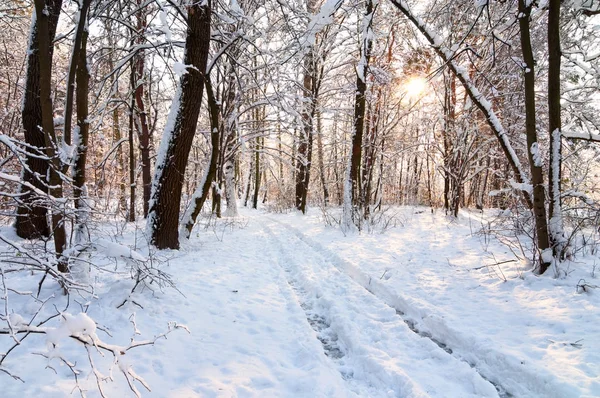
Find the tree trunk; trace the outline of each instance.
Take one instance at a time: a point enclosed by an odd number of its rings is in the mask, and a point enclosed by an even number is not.
[[[304,64],[305,68],[303,82],[304,99],[301,113],[302,126],[300,133],[299,143],[297,149],[295,187],[295,202],[296,208],[306,214],[308,187],[309,187],[310,171],[312,160],[312,150],[313,136],[312,132],[313,126],[313,114],[315,106],[315,99],[313,95],[314,79],[314,50],[311,48],[306,56]]]
[[[295,174],[295,202],[296,208],[305,214],[307,209],[307,198],[309,187],[312,158],[313,134],[313,119],[316,108],[317,92],[318,88],[316,76],[317,69],[316,66],[315,50],[312,45],[308,49],[304,59],[303,94],[304,99],[301,109],[301,115],[302,127],[299,133],[300,136],[297,150]],[[317,2],[314,0],[307,0],[307,10],[309,14],[315,14],[317,10]]]
[[[531,11],[531,5],[525,5],[526,0],[519,0],[519,20],[521,44],[524,62],[525,109],[528,156],[532,180],[533,196],[533,206],[532,210],[534,215],[538,250],[541,252],[549,248],[549,241],[545,202],[545,192],[540,150],[537,139],[535,96],[535,84],[534,61],[530,37],[530,29],[529,22]],[[544,256],[541,255],[539,272],[540,274],[545,272],[549,265],[545,260]]]
[[[38,30],[37,41],[37,47],[39,51],[39,68],[40,96],[42,127],[46,150],[46,154],[49,159],[49,184],[48,193],[54,198],[59,200],[63,197],[62,186],[62,181],[59,173],[62,167],[60,160],[55,148],[57,144],[54,127],[53,112],[53,105],[51,95],[51,88],[52,66],[51,60],[52,44],[50,40],[50,17],[46,8],[45,0],[35,0],[35,10]],[[63,253],[66,248],[66,235],[64,226],[62,209],[55,207],[52,211],[52,227],[54,235],[54,245],[58,263],[57,265],[60,272],[68,272],[68,265]],[[58,207],[60,203],[53,203],[53,206]]]
[[[66,96],[65,103],[63,140],[67,145],[71,145],[71,129],[73,109],[73,101],[75,85],[75,80],[80,60],[79,54],[81,50],[83,37],[85,34],[87,37],[86,24],[81,21],[87,21],[87,14],[92,0],[84,0],[79,11],[79,19],[77,24],[69,70],[67,76]],[[64,165],[66,169],[69,165]]]
[[[179,249],[178,226],[181,195],[185,171],[197,124],[201,104],[210,43],[211,0],[187,6],[188,20],[184,64],[191,65],[181,79],[169,115],[158,153],[147,222],[151,243],[160,249]]]
[[[22,110],[22,119],[25,142],[33,148],[26,148],[32,156],[27,156],[22,174],[23,181],[32,185],[44,192],[48,192],[46,177],[48,173],[48,160],[39,158],[39,155],[45,153],[45,143],[44,132],[40,131],[38,126],[42,126],[42,108],[40,100],[40,65],[38,39],[40,27],[34,10],[27,54],[27,66],[25,88]],[[18,206],[15,227],[17,235],[22,238],[29,239],[50,236],[50,230],[47,218],[48,207],[40,202],[33,191],[24,185],[20,185],[19,190],[20,201]],[[49,13],[48,20],[47,38],[51,43],[54,39],[63,0],[47,0],[46,5]],[[51,47],[49,55],[51,60],[53,52]]]
[[[237,144],[238,103],[236,85],[236,63],[230,59],[228,75],[227,100],[226,117],[224,114],[226,132],[221,156],[222,160],[222,170],[225,187],[225,198],[227,206],[225,215],[229,217],[235,217],[238,215],[235,178],[235,167],[237,155]]]
[[[562,215],[561,196],[561,176],[562,154],[561,135],[562,135],[560,99],[561,95],[560,82],[561,57],[560,40],[560,0],[550,0],[548,4],[548,50],[549,54],[548,67],[548,99],[550,150],[549,181],[549,194],[550,198],[549,213],[549,225],[550,241],[555,259],[564,256],[566,241],[564,236]]]
[[[116,150],[116,171],[119,188],[119,208],[125,212],[127,207],[126,198],[127,195],[124,172],[126,168],[121,141],[122,137],[120,122],[120,113],[119,106],[115,106],[112,112],[113,141],[118,147]],[[114,48],[115,44],[112,31],[112,20],[107,19],[105,26],[107,34],[108,45],[110,49]],[[111,91],[113,93],[118,93],[118,80],[114,73],[110,77]],[[114,71],[114,55],[113,51],[108,51],[107,63],[109,71]],[[119,101],[115,101],[111,98],[116,104]]]
[[[73,192],[76,212],[75,233],[75,241],[77,245],[87,240],[84,236],[87,221],[89,217],[89,204],[87,203],[86,174],[87,150],[89,134],[88,105],[89,85],[90,76],[88,67],[87,56],[87,42],[88,38],[87,23],[87,13],[83,13],[83,9],[87,10],[92,0],[85,0],[81,11],[79,24],[84,26],[80,43],[80,47],[77,52],[78,58],[76,76],[76,83],[77,123],[78,129],[77,134],[73,134],[73,144],[75,148],[75,154],[73,174],[73,181],[74,185]]]
[[[136,218],[136,208],[135,204],[136,200],[135,163],[134,134],[134,128],[135,98],[133,93],[130,101],[129,112],[128,143],[129,151],[129,183],[130,191],[128,215],[127,219],[130,222],[134,222]],[[132,70],[130,79],[132,88],[134,79]]]
[[[351,154],[349,164],[350,169],[348,175],[350,192],[345,195],[344,200],[350,200],[350,203],[344,203],[344,222],[348,225],[354,218],[354,208],[358,208],[362,209],[363,205],[361,198],[361,184],[362,180],[360,175],[366,105],[367,75],[370,59],[373,41],[372,37],[372,28],[374,9],[373,0],[367,0],[363,22],[362,43],[360,52],[361,58],[356,69],[356,84],[353,126]]]
[[[203,179],[198,187],[192,196],[191,203],[184,217],[185,228],[182,232],[185,238],[189,239],[192,230],[198,216],[208,196],[217,173],[218,160],[220,155],[219,150],[220,139],[219,128],[219,104],[215,98],[210,79],[207,75],[205,83],[210,114],[211,142],[211,154],[209,163]],[[216,200],[215,195],[213,195],[213,201]]]
[[[445,83],[444,110],[444,127],[443,131],[444,155],[444,208],[447,215],[451,208],[450,198],[452,197],[451,189],[452,187],[452,143],[451,136],[455,131],[456,95],[456,84],[454,75],[447,73],[447,79],[444,79]]]
[[[247,180],[246,178],[246,183],[244,191],[243,200],[243,206],[246,207],[248,206],[248,201],[250,196],[250,192],[252,180],[252,171],[254,167],[254,158],[255,157],[251,156]]]
[[[253,110],[254,117],[255,135],[254,142],[255,140],[254,165],[254,190],[252,200],[252,208],[257,209],[261,178],[261,164],[260,149],[261,151],[260,142],[260,136],[259,136],[262,125],[262,123],[259,119],[261,118],[261,113],[258,107]]]
[[[277,121],[277,136],[278,158],[278,175],[280,187],[282,192],[286,191],[285,190],[284,168],[283,161],[283,155],[281,125],[281,120],[278,112]]]
[[[151,136],[145,102],[145,88],[147,83],[145,80],[145,51],[139,50],[134,58],[134,74],[135,78],[134,83],[134,92],[136,104],[137,115],[139,122],[138,137],[141,160],[143,195],[143,211],[144,217],[147,217],[151,192],[151,172],[150,149]],[[145,43],[145,37],[147,24],[146,17],[147,13],[146,8],[142,6],[142,0],[137,0],[138,11],[136,13],[136,36],[134,41],[138,45]]]
[[[327,207],[329,204],[329,193],[325,173],[324,160],[324,156],[322,138],[323,133],[322,128],[321,114],[320,110],[317,110],[317,151],[319,159],[319,164],[320,177],[323,190],[324,207]]]

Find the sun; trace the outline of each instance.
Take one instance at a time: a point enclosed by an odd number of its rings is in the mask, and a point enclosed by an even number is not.
[[[427,85],[427,80],[424,78],[419,76],[415,76],[408,79],[405,83],[403,88],[409,98],[413,99],[417,98],[424,92]]]

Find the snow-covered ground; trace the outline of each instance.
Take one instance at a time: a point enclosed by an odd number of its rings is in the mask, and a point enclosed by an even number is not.
[[[507,248],[476,233],[481,227],[480,215],[464,213],[457,221],[426,209],[398,208],[397,225],[383,233],[346,234],[325,225],[318,210],[304,216],[294,213],[284,215],[245,210],[237,221],[224,220],[207,229],[198,229],[180,251],[162,252],[157,256],[167,261],[160,268],[171,276],[179,292],[167,287],[161,290],[152,285],[128,296],[134,282],[118,274],[91,272],[95,297],[71,295],[68,305],[58,286],[48,281],[41,287],[40,300],[53,296],[35,320],[63,311],[75,316],[62,323],[76,333],[91,333],[88,318],[77,314],[83,311],[99,325],[95,335],[105,343],[128,346],[133,335],[138,342],[165,333],[171,320],[190,329],[179,328],[151,345],[129,349],[112,370],[113,382],[100,382],[108,397],[134,396],[120,371],[132,368],[153,390],[148,393],[139,382],[134,383],[144,396],[165,397],[586,397],[600,396],[600,288],[578,293],[577,284],[583,279],[590,285],[600,285],[595,273],[593,257],[577,258],[564,278],[537,277],[526,271]],[[78,395],[72,371],[56,357],[67,358],[79,372],[79,385],[91,396],[100,396],[85,348],[67,337],[56,337],[61,323],[58,316],[42,326],[56,329],[50,334],[30,334],[0,366],[25,380],[23,384],[0,372],[1,397]],[[29,321],[41,304],[17,292],[37,291],[40,276],[6,273],[9,319]],[[112,241],[132,247],[143,240],[139,230],[106,231],[107,236],[99,243],[107,254],[138,257],[108,242]],[[90,350],[97,370],[110,377],[112,355],[101,356]],[[0,352],[6,352],[15,342],[10,336],[0,334]],[[17,241],[8,228],[3,228],[1,236]],[[108,265],[112,260],[100,257],[91,259]],[[48,341],[59,343],[53,350]]]

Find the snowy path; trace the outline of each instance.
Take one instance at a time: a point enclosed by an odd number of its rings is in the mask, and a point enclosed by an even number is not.
[[[362,396],[387,396],[410,397],[435,396],[476,397],[497,396],[495,388],[464,362],[459,361],[430,340],[416,335],[397,314],[395,310],[371,294],[342,272],[318,250],[281,224],[270,218],[270,225],[265,227],[279,249],[280,265],[286,270],[291,284],[299,293],[299,300],[307,310],[308,317],[318,316],[326,326],[321,332],[324,342],[332,342],[344,355],[336,360],[338,367],[355,391]]]

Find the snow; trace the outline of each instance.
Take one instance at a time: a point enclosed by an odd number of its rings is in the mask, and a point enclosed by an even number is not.
[[[105,253],[109,257],[118,257],[129,258],[143,262],[148,260],[146,257],[129,247],[118,243],[113,242],[107,239],[98,239],[95,243],[95,247],[100,251]]]
[[[160,25],[159,29],[163,34],[165,34],[166,41],[171,42],[172,40],[172,33],[169,25],[167,12],[165,10],[161,10],[160,12],[159,10],[159,18],[161,22],[161,27]]]
[[[321,7],[318,13],[312,17],[308,24],[307,30],[305,35],[304,46],[307,48],[314,45],[316,40],[316,35],[329,25],[333,23],[333,17],[336,11],[341,7],[343,0],[327,0]]]
[[[319,214],[272,214],[240,208],[241,218],[220,220],[198,229],[179,251],[148,252],[141,226],[128,225],[121,237],[108,223],[102,227],[110,237],[92,242],[103,250],[90,258],[97,265],[110,258],[141,256],[171,276],[178,290],[153,286],[131,292],[134,282],[114,267],[108,272],[93,271],[93,295],[72,294],[69,301],[54,282],[45,281],[39,300],[50,300],[35,319],[58,315],[34,332],[0,366],[25,379],[23,384],[0,372],[3,397],[41,396],[67,397],[75,387],[72,371],[59,360],[65,357],[79,372],[79,383],[89,397],[98,396],[94,371],[89,367],[88,354],[71,336],[102,342],[113,352],[134,339],[150,340],[178,324],[185,324],[190,331],[177,330],[152,345],[140,346],[122,355],[102,357],[90,348],[98,372],[115,380],[101,384],[106,396],[133,396],[123,375],[129,374],[144,397],[510,397],[591,397],[600,395],[599,290],[591,288],[583,292],[577,287],[582,279],[590,286],[599,285],[593,266],[598,256],[579,257],[576,263],[561,265],[567,271],[562,278],[537,277],[504,246],[478,232],[487,222],[488,214],[462,212],[458,219],[446,218],[440,211],[432,213],[428,208],[393,208],[394,226],[383,233],[361,234],[325,226]],[[7,330],[6,313],[13,328],[25,329],[41,305],[20,292],[36,291],[40,277],[10,272],[4,275],[11,288],[0,308],[0,331]],[[15,343],[9,335],[0,335],[0,352],[5,352]],[[0,232],[20,244],[8,226]],[[151,392],[144,390],[142,380],[146,381]],[[10,264],[0,263],[4,271]]]
[[[181,76],[189,72],[186,70],[193,65],[187,65],[179,62],[175,62],[173,66],[173,71],[176,76],[180,78],[181,78]]]
[[[203,193],[203,189],[207,179],[210,169],[208,164],[205,168],[201,178],[199,181],[197,186],[189,201],[189,204],[182,218],[181,222],[180,237],[189,238],[190,233],[187,231],[186,224],[194,222],[193,218],[193,214],[197,207],[196,202],[198,200],[202,197]],[[211,147],[211,151],[213,150]]]
[[[542,167],[543,159],[542,155],[540,152],[540,150],[538,142],[533,142],[530,148],[530,151],[532,155],[533,162],[536,167]]]

